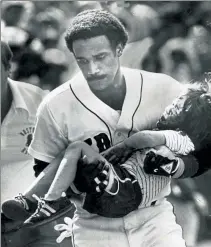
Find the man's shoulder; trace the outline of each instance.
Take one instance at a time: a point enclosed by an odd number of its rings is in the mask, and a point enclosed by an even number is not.
[[[180,85],[182,83],[180,83],[176,80],[170,76],[166,74],[162,73],[151,72],[143,70],[131,68],[126,67],[122,67],[123,71],[132,74],[130,75],[134,75],[134,73],[138,73],[141,74],[144,82],[147,82],[148,85],[152,84],[156,84],[163,85],[161,84],[171,83]]]
[[[179,82],[170,76],[166,74],[162,73],[151,72],[143,70],[140,70],[140,72],[143,76],[144,77],[147,79],[150,79],[156,82],[162,83],[163,82],[169,81],[172,82],[174,81],[175,83],[179,83]]]
[[[143,76],[143,81],[144,85],[149,87],[150,88],[148,89],[157,87],[157,90],[161,90],[164,92],[168,92],[170,89],[170,91],[175,90],[178,92],[180,92],[184,90],[184,84],[181,83],[169,75],[162,73],[149,72],[147,71],[141,70],[142,78]]]
[[[78,80],[81,76],[79,73],[72,78],[50,92],[45,98],[42,103],[43,107],[44,105],[48,106],[47,105],[51,107],[60,105],[70,103],[74,100],[74,98],[71,92],[71,87],[70,89],[71,84]]]

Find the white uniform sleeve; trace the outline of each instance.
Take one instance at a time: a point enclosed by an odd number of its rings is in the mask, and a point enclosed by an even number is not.
[[[162,132],[164,134],[166,141],[166,145],[169,149],[177,154],[183,155],[187,155],[188,154],[192,151],[194,151],[194,145],[190,138],[185,134],[171,130],[167,130]]]
[[[37,117],[37,121],[35,126],[35,130],[32,142],[28,150],[29,154],[33,156],[35,158],[42,161],[50,163],[58,154],[66,148],[68,144],[68,140],[65,137],[55,119],[47,104],[43,102],[42,102],[39,108],[38,107]]]

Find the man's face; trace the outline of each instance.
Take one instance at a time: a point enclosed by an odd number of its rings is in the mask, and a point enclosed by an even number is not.
[[[116,50],[112,49],[110,42],[106,36],[102,35],[103,36],[92,37],[94,38],[83,39],[77,40],[73,42],[73,52],[77,61],[77,63],[89,85],[91,89],[99,91],[105,89],[114,83],[114,79],[119,68],[119,58],[116,54]]]
[[[177,128],[183,120],[184,116],[183,110],[185,102],[187,98],[187,95],[183,94],[181,95],[173,101],[173,103],[167,107],[166,108],[164,112],[158,122],[157,125],[158,128],[167,127],[167,126],[170,128]]]

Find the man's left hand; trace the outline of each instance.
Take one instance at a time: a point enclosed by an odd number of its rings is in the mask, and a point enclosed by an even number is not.
[[[125,162],[132,153],[134,150],[128,147],[122,142],[110,148],[102,153],[102,154],[107,161],[114,165],[119,164],[117,163],[121,164]]]

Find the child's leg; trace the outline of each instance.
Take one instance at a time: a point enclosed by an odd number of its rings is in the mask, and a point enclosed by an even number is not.
[[[39,176],[23,195],[18,196],[14,199],[9,200],[5,201],[2,205],[2,210],[6,217],[13,220],[22,221],[26,220],[36,209],[37,207],[37,200],[36,200],[31,196],[35,193],[38,197],[42,197],[44,196],[53,180],[60,163],[64,154],[64,151],[63,153],[53,160]]]
[[[39,197],[43,197],[48,190],[54,178],[59,166],[62,159],[64,155],[64,152],[62,152],[59,156],[52,161],[40,174],[27,190],[25,191],[23,195],[32,201],[37,201],[31,196],[34,194],[35,194]]]
[[[86,168],[93,168],[94,171],[97,170],[99,175],[99,169],[95,169],[99,163],[104,163],[105,159],[99,154],[95,151],[87,144],[83,142],[76,142],[69,145],[65,152],[64,156],[60,164],[53,181],[47,193],[44,198],[39,200],[38,207],[34,214],[29,217],[24,223],[26,225],[32,225],[40,222],[47,219],[52,215],[54,215],[58,212],[60,212],[71,206],[71,204],[67,197],[62,197],[62,193],[66,191],[73,181],[76,182],[75,179],[76,172],[81,173],[79,172]],[[83,158],[84,163],[81,167],[79,164],[79,166],[82,170],[78,169],[79,158]],[[79,177],[77,173],[77,177],[84,183],[83,176]],[[93,181],[96,177],[94,173]],[[90,180],[90,175],[86,177]],[[100,186],[97,182],[96,186]],[[98,162],[102,160],[104,162]],[[83,157],[86,156],[86,159]],[[92,172],[91,175],[95,172]],[[86,175],[86,171],[84,174]]]
[[[63,192],[65,192],[72,182],[74,181],[77,169],[77,165],[80,158],[82,158],[85,154],[87,159],[90,164],[103,158],[87,144],[83,142],[76,142],[74,143],[69,145],[69,146],[66,150],[63,158],[60,164],[56,174],[52,183],[46,195],[45,194],[45,199],[51,201],[56,200],[60,198]]]

